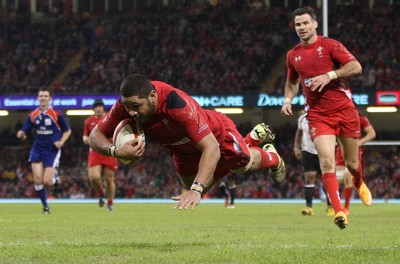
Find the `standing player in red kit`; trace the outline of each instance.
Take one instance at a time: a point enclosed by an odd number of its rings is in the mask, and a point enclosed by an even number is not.
[[[281,112],[285,116],[293,115],[291,102],[298,92],[300,82],[302,83],[303,91],[306,98],[306,105],[308,113],[307,118],[312,139],[317,151],[321,167],[323,184],[335,212],[334,223],[342,229],[348,226],[348,216],[343,212],[338,191],[338,184],[335,173],[335,146],[337,137],[342,149],[346,166],[354,177],[355,188],[364,204],[368,206],[372,204],[372,195],[362,179],[362,166],[358,159],[358,139],[360,135],[360,125],[357,110],[352,100],[352,93],[343,80],[362,73],[362,67],[355,57],[341,43],[336,40],[317,35],[318,24],[314,10],[310,7],[303,7],[293,11],[295,28],[301,42],[288,52],[286,63],[288,73],[285,89],[285,97]]]
[[[106,183],[107,208],[110,212],[114,210],[113,203],[115,196],[115,188],[114,176],[115,172],[118,168],[118,161],[116,158],[103,155],[97,152],[90,148],[88,158],[88,174],[91,184],[96,191],[99,195],[99,206],[102,207],[105,205],[105,194],[104,189],[102,184],[101,175],[103,173]],[[104,102],[101,100],[95,100],[93,104],[94,114],[86,119],[84,125],[83,140],[84,144],[89,144],[89,137],[90,133],[93,129],[106,115]]]
[[[273,136],[268,127],[263,124],[259,124],[243,139],[232,120],[223,114],[216,111],[203,109],[193,98],[184,92],[164,82],[148,80],[144,75],[134,74],[126,77],[120,88],[120,99],[115,103],[106,119],[102,120],[91,132],[89,141],[92,148],[98,152],[123,159],[136,160],[142,157],[145,147],[145,141],[138,139],[134,139],[125,143],[118,148],[109,142],[108,138],[113,135],[114,130],[121,120],[132,118],[143,130],[146,138],[151,138],[170,152],[178,175],[184,187],[188,191],[172,198],[177,201],[175,209],[192,209],[200,203],[202,194],[206,193],[214,184],[229,173],[240,173],[268,168],[273,181],[279,184],[283,183],[286,175],[285,164],[272,144],[268,143],[264,145],[262,149],[257,146],[262,143],[270,142]]]
[[[344,162],[342,152],[339,144],[336,148],[336,174],[339,185],[342,184],[344,185],[343,196],[344,200],[344,204],[343,211],[349,216],[349,212],[350,200],[352,196],[353,192],[353,177],[346,167]],[[363,145],[367,142],[374,139],[376,137],[376,133],[374,128],[371,124],[369,120],[366,116],[359,114],[360,126],[360,130],[362,134],[358,141],[359,149],[358,155],[359,163],[363,163],[362,162]]]

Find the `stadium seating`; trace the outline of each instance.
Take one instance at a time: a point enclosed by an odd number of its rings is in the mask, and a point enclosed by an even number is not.
[[[131,165],[121,165],[115,177],[117,189],[116,198],[169,198],[179,193],[181,189],[180,182],[176,175],[172,161],[168,153],[156,144],[148,140],[145,155],[141,161]],[[277,129],[276,133],[283,136],[278,139],[277,147],[287,166],[287,182],[282,186],[276,186],[266,172],[255,172],[244,175],[237,175],[237,198],[303,198],[304,192],[301,175],[301,163],[295,159],[292,152],[293,146],[293,140],[289,135],[294,135],[296,126],[286,125]],[[400,161],[398,157],[400,150],[400,146],[386,147],[380,147],[375,146],[366,148],[363,158],[364,178],[371,190],[373,197],[385,199],[394,198],[400,198]],[[28,198],[36,195],[33,189],[33,179],[28,159],[30,147],[29,142],[21,147],[4,147],[4,144],[0,144],[0,156],[3,157],[0,166],[0,198]],[[76,136],[69,141],[63,148],[59,175],[63,178],[60,190],[55,195],[59,198],[85,198],[95,197],[95,193],[90,185],[87,174],[87,158],[88,148],[79,141],[80,137]],[[386,140],[397,136],[378,131],[377,135],[384,135]],[[212,189],[208,197],[216,197],[220,195],[217,189]],[[15,135],[2,133],[6,138],[11,138]],[[247,127],[241,127],[244,131],[248,131]],[[75,135],[80,135],[76,131]]]
[[[285,8],[264,10],[257,6],[249,9],[238,4],[245,1],[225,1],[227,6],[211,10],[207,7],[192,6],[184,10],[180,9],[167,10],[167,16],[161,16],[156,13],[139,13],[129,17],[123,15],[113,18],[95,18],[86,13],[81,16],[64,18],[54,17],[36,21],[10,14],[6,19],[0,19],[0,95],[36,94],[39,87],[52,84],[59,74],[68,64],[69,59],[83,47],[87,48],[76,69],[71,68],[63,79],[53,84],[56,94],[75,93],[116,93],[122,78],[133,72],[143,73],[154,79],[163,80],[191,93],[225,93],[256,92],[261,90],[276,62],[288,48],[294,45],[293,29],[288,27],[289,19]],[[341,41],[358,57],[364,68],[363,76],[352,79],[349,83],[354,91],[367,91],[373,89],[399,89],[400,54],[395,44],[400,42],[400,22],[395,9],[380,9],[373,12],[355,12],[350,16],[341,10],[332,10],[329,29],[330,36]],[[115,178],[118,198],[168,198],[180,192],[180,186],[168,153],[149,141],[145,156],[140,163],[128,166],[121,166]],[[237,175],[237,198],[302,198],[301,165],[292,154],[295,126],[287,125],[277,129],[279,135],[277,147],[286,163],[288,176],[285,184],[281,187],[274,185],[266,173],[256,172],[246,175]],[[1,132],[0,143],[0,198],[34,197],[35,193],[33,189],[32,175],[28,159],[30,145],[28,141],[22,146],[15,138],[15,132],[8,129]],[[364,156],[365,179],[375,198],[400,198],[400,172],[399,147],[369,147]],[[81,131],[73,131],[73,135],[63,149],[60,172],[63,181],[61,190],[55,195],[62,198],[95,196],[87,177],[87,147],[81,143]],[[275,79],[274,91],[282,95],[286,76],[282,68],[283,74]],[[396,138],[382,131],[377,135],[385,135],[385,139]],[[240,132],[248,131],[248,125],[240,125]],[[211,190],[210,197],[218,195],[217,190]]]

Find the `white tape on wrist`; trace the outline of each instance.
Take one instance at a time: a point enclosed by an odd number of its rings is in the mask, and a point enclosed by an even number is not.
[[[288,97],[285,97],[284,100],[284,104],[288,103],[291,104],[292,99]]]
[[[335,71],[331,71],[327,72],[327,73],[331,80],[336,79],[337,79],[337,75]]]

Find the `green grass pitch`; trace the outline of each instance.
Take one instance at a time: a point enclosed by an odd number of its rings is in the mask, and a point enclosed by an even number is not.
[[[0,263],[75,263],[209,263],[383,263],[400,263],[400,204],[375,204],[368,208],[358,204],[352,204],[348,229],[341,230],[333,224],[333,218],[325,215],[325,205],[318,203],[314,205],[316,216],[303,216],[299,213],[303,208],[303,204],[254,204],[238,203],[235,209],[225,209],[222,204],[201,204],[193,211],[177,211],[173,209],[174,203],[115,204],[115,212],[109,212],[93,203],[73,204],[51,204],[52,215],[41,215],[41,205],[37,204],[0,204]]]

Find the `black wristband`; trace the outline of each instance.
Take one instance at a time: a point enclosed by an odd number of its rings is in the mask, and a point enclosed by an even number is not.
[[[202,194],[202,193],[204,189],[204,185],[199,182],[194,182],[191,187],[190,190],[196,191],[197,192],[201,194]]]
[[[203,188],[204,190],[205,186],[201,183],[199,182],[195,182],[192,184],[197,185]]]
[[[114,145],[110,145],[108,148],[108,155],[114,157],[116,157],[116,151],[117,147]]]

